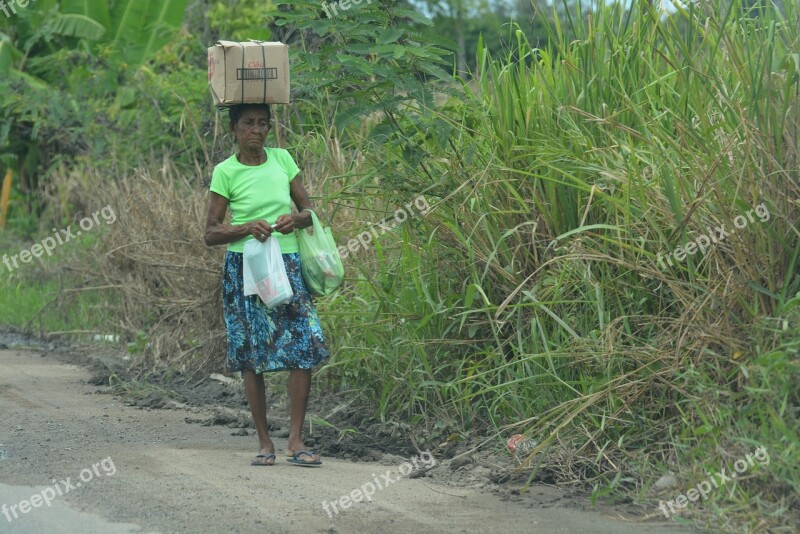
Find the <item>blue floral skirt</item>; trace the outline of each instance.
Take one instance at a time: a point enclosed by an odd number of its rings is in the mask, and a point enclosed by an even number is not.
[[[266,307],[257,295],[244,296],[243,283],[243,254],[228,251],[225,258],[223,280],[223,306],[227,332],[227,368],[232,371],[254,370],[257,374],[296,369],[310,369],[328,360],[328,352],[314,303],[302,277],[299,253],[282,254],[294,295],[290,301],[271,310]]]

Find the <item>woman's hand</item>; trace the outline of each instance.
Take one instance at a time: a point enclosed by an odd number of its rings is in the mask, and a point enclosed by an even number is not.
[[[290,234],[296,228],[294,215],[280,215],[276,220],[276,224],[274,230],[283,234]]]
[[[258,240],[262,242],[266,241],[271,236],[273,229],[270,224],[263,220],[256,220],[258,221],[249,222],[244,225],[248,232],[248,235],[253,235]]]

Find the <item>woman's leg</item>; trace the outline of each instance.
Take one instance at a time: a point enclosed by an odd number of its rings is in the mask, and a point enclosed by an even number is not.
[[[260,454],[274,454],[274,445],[269,435],[266,413],[266,394],[263,374],[257,374],[252,370],[245,370],[244,383],[247,397],[259,442],[260,450]],[[267,459],[261,458],[257,458],[254,462],[271,465],[274,464],[274,458]]]
[[[311,379],[311,370],[298,369],[294,369],[289,372],[288,386],[291,404],[290,411],[290,427],[287,450],[287,453],[291,454],[307,449],[302,439],[302,434],[307,408],[310,391]],[[302,455],[299,459],[306,462],[315,462],[319,460],[319,456],[315,454],[314,456]]]

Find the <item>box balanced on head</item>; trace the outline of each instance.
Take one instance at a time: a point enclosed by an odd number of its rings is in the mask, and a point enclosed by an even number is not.
[[[228,106],[238,104],[286,104],[290,103],[289,92],[289,76],[288,45],[278,42],[251,41],[247,42],[220,41],[208,49],[208,70],[209,82],[215,106]]]

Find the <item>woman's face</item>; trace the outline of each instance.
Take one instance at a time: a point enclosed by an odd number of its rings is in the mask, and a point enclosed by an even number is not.
[[[269,132],[270,128],[267,112],[265,109],[246,109],[239,120],[233,128],[233,132],[240,149],[258,150],[264,147],[266,137]]]

